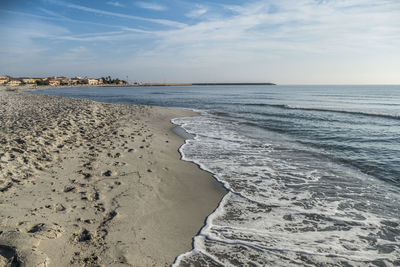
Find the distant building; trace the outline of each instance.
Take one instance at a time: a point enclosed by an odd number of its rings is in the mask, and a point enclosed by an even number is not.
[[[60,78],[62,79],[58,79],[60,80],[60,84],[63,85],[71,85],[72,84],[72,80],[68,78]]]
[[[76,77],[71,79],[70,78],[71,84],[72,85],[76,85],[84,83],[83,82],[83,80]]]
[[[77,77],[73,78],[59,77],[53,76],[55,77],[38,78],[26,77],[16,78],[12,78],[8,76],[0,76],[0,84],[15,85],[27,84],[48,85],[54,86],[65,85],[77,85],[86,84],[94,86],[103,84],[104,83],[103,79],[99,78],[99,79],[84,77],[86,78]]]
[[[18,79],[10,79],[7,84],[7,85],[16,86],[21,85],[22,83],[22,81]]]
[[[59,86],[60,84],[60,80],[58,79],[49,79],[49,85],[52,86]]]
[[[85,80],[84,78],[84,83],[90,85],[99,85],[99,81],[98,79],[90,78],[86,78]]]
[[[7,76],[0,76],[0,84],[5,84],[9,82],[10,78]]]
[[[37,83],[39,81],[44,81],[47,79],[41,78],[30,78],[35,82],[33,83]]]
[[[41,78],[36,78],[22,77],[24,78],[20,78],[24,83],[29,84],[34,84],[37,82],[35,81],[42,80]]]

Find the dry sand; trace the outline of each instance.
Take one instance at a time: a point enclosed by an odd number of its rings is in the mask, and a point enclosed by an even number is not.
[[[178,149],[184,140],[172,132],[170,120],[175,117],[196,115],[190,111],[144,106],[133,106],[97,103],[92,101],[0,91],[0,266],[101,266],[169,266],[179,254],[190,250],[192,239],[203,225],[206,216],[214,210],[224,193],[209,174],[192,163],[181,161]]]

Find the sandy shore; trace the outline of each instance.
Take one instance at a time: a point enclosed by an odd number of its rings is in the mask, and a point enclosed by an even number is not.
[[[96,103],[92,101],[36,95],[0,90],[0,266],[12,266],[17,262],[23,266],[169,266],[177,256],[191,249],[192,238],[201,228],[207,215],[214,210],[224,193],[208,173],[201,170],[194,164],[180,160],[178,149],[184,140],[172,132],[170,120],[175,117],[195,115],[191,111],[144,106],[132,106]]]

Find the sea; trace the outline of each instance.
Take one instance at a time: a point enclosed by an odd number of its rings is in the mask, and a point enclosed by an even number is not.
[[[34,93],[91,99],[102,102],[176,107],[196,110],[201,115],[194,117],[173,119],[172,122],[193,136],[180,149],[183,160],[195,162],[203,169],[209,171],[227,189],[227,193],[213,213],[206,218],[205,224],[193,241],[193,249],[177,257],[173,266],[400,266],[400,85],[389,85],[347,86],[343,85],[277,86],[227,86],[112,87],[67,88],[38,91]]]

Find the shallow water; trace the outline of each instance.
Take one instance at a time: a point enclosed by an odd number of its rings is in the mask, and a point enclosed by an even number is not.
[[[177,258],[175,265],[185,266],[196,262],[202,265],[263,266],[305,265],[312,266],[400,266],[400,86],[194,86],[188,87],[115,88],[76,88],[49,90],[40,93],[89,98],[104,102],[182,107],[201,110],[202,116],[189,118],[179,118],[172,121],[196,137],[188,140],[180,149],[183,159],[193,161],[212,173],[229,191],[217,209],[207,220],[207,224],[195,239],[193,250]]]

